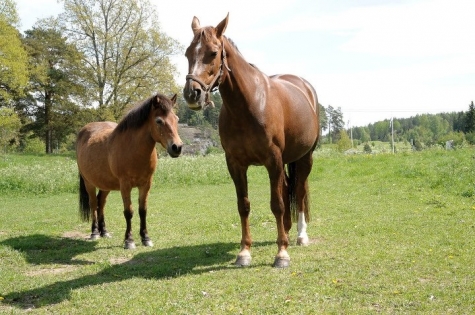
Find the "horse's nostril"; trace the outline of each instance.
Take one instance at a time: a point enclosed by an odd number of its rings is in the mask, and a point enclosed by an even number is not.
[[[178,145],[174,144],[172,146],[172,151],[176,153],[180,154],[182,149],[182,145]]]
[[[201,89],[194,89],[194,92],[197,99],[200,97],[201,93]]]

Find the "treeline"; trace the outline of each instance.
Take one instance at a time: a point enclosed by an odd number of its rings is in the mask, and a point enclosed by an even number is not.
[[[370,141],[380,141],[391,142],[393,137],[395,142],[402,142],[406,141],[416,145],[432,146],[437,144],[444,145],[446,141],[452,140],[455,145],[461,144],[465,141],[471,144],[475,144],[475,107],[473,101],[468,105],[468,111],[433,114],[422,114],[407,118],[396,118],[377,122],[364,127],[356,127],[347,131],[352,133],[353,139],[363,143]]]

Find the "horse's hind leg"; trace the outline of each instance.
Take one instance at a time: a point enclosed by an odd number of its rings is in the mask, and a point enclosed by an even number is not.
[[[139,205],[140,227],[140,234],[143,246],[149,246],[149,247],[153,246],[153,242],[151,240],[148,235],[146,220],[147,212],[147,200],[149,191],[151,186],[151,182],[150,181],[147,185],[140,187],[139,188]]]
[[[91,233],[89,240],[95,240],[99,238],[100,234],[98,224],[98,199],[96,195],[96,187],[95,187],[91,185],[87,182],[85,182],[85,188],[89,197],[89,208],[91,212],[92,216]]]
[[[98,232],[99,232],[101,237],[110,237],[110,234],[107,232],[106,227],[105,221],[104,210],[106,202],[106,199],[109,193],[109,191],[104,191],[100,190],[97,196],[98,204],[97,212]]]
[[[296,174],[297,178],[296,187],[296,199],[298,211],[297,236],[297,244],[299,245],[308,246],[309,240],[307,233],[307,223],[309,219],[309,198],[308,177],[311,171],[313,162],[313,149],[309,153],[296,162]]]

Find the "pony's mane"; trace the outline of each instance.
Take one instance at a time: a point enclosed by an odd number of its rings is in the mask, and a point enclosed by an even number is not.
[[[172,110],[173,106],[172,102],[167,97],[159,93],[152,96],[141,103],[133,107],[119,123],[116,128],[120,133],[128,129],[136,129],[141,127],[148,119],[152,106],[155,106],[166,113]],[[161,100],[157,104],[157,96]]]

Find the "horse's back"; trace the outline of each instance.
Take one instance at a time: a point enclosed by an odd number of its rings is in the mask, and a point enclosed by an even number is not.
[[[282,74],[280,75],[274,75],[270,77],[271,81],[277,84],[281,84],[285,88],[287,93],[301,93],[307,98],[307,102],[302,103],[307,103],[312,107],[313,111],[318,113],[318,100],[316,92],[313,86],[306,80],[298,76],[289,74]]]
[[[92,122],[85,125],[79,132],[77,137],[76,146],[83,145],[90,141],[101,141],[111,133],[115,128],[117,124],[113,122],[109,122]]]
[[[118,183],[109,171],[110,169],[108,161],[108,143],[110,135],[117,125],[115,122],[93,122],[86,125],[79,131],[76,143],[76,154],[79,171],[85,180],[104,190],[113,190],[118,189]]]

